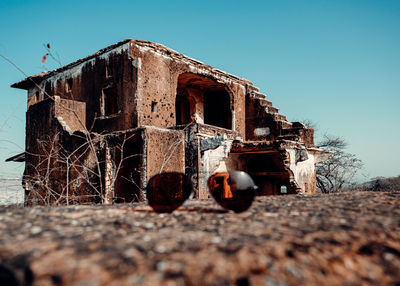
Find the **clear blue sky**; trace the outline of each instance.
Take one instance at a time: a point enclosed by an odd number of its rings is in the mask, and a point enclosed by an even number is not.
[[[344,137],[350,144],[348,150],[364,161],[366,178],[377,176],[395,176],[400,174],[400,1],[370,0],[300,1],[296,0],[232,1],[100,1],[0,0],[0,52],[11,59],[30,75],[42,72],[44,68],[40,61],[45,52],[42,44],[49,42],[60,57],[63,64],[67,64],[123,39],[131,38],[155,41],[218,68],[250,80],[291,120],[309,119],[317,123],[319,134],[326,132]],[[23,170],[23,164],[3,162],[5,158],[24,150],[26,92],[9,88],[11,84],[25,77],[5,61],[0,59],[0,177],[19,177]],[[57,67],[50,59],[45,68],[50,69]]]

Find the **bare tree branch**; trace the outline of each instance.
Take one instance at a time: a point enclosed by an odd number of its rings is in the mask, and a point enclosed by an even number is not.
[[[334,155],[326,161],[317,164],[317,186],[320,191],[324,193],[339,192],[345,187],[354,184],[354,178],[358,171],[362,168],[363,164],[361,160],[357,158],[354,154],[346,153],[344,149],[346,148],[348,144],[342,137],[329,135],[325,134],[319,145],[328,151],[333,151]]]

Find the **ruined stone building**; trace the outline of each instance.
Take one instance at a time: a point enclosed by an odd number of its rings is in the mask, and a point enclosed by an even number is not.
[[[147,182],[152,176],[161,172],[181,172],[191,177],[196,198],[208,198],[207,178],[215,172],[229,169],[242,170],[250,174],[259,187],[257,195],[274,195],[284,193],[314,193],[316,189],[316,163],[323,159],[325,152],[314,145],[313,130],[298,122],[289,122],[251,82],[204,64],[159,44],[146,41],[127,39],[85,58],[53,71],[32,76],[12,85],[11,87],[28,90],[28,106],[26,118],[26,152],[8,159],[26,162],[23,181],[27,203],[80,203],[98,201],[128,202],[142,199]]]

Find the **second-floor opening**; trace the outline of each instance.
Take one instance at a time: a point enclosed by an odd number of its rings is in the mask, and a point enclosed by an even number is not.
[[[192,122],[212,125],[228,129],[232,129],[232,110],[231,97],[225,85],[207,77],[192,73],[183,73],[178,78],[178,84],[175,104],[176,118],[176,124],[179,125],[188,124]]]
[[[103,88],[102,92],[101,105],[101,113],[103,117],[105,117],[117,114],[119,110],[118,107],[118,92],[116,87],[114,86],[110,86],[112,87]]]

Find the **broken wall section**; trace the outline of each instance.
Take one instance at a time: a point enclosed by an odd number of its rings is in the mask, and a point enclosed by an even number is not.
[[[316,193],[316,161],[313,153],[307,151],[304,147],[302,148],[285,149],[289,154],[290,160],[289,167],[293,174],[293,178],[299,188],[300,188],[302,193],[311,194]]]
[[[164,129],[148,126],[143,126],[138,128],[121,132],[116,132],[105,136],[105,153],[109,152],[110,156],[105,160],[105,183],[110,201],[119,202],[134,202],[145,200],[145,192],[147,184],[151,177],[160,173],[167,172],[185,173],[185,140],[184,131]]]
[[[302,193],[311,194],[316,193],[317,190],[316,185],[316,164],[324,161],[329,159],[334,154],[318,147],[305,148],[304,146],[295,146],[291,148],[290,147],[286,148],[286,152],[288,153],[290,158],[290,162],[288,165],[290,169],[293,174],[293,179],[296,183],[296,185],[300,188]]]
[[[278,113],[279,109],[273,106],[271,101],[267,100],[265,95],[259,92],[258,89],[252,86],[247,86],[246,103],[246,140],[251,141],[262,141],[291,140],[305,144],[305,146],[310,147],[314,146],[314,131],[312,128],[308,128],[303,124],[299,122],[289,122],[284,115]]]
[[[52,72],[40,74],[13,85],[11,86],[28,90],[28,108],[33,105],[49,97],[54,98],[56,95],[62,99],[78,101],[86,103],[86,129],[91,131],[100,133],[131,129],[137,127],[137,117],[136,108],[137,100],[136,96],[137,88],[137,58],[136,60],[130,56],[130,49],[131,41],[126,41],[117,44],[86,58],[73,63]],[[34,79],[37,85],[32,84],[31,79]]]
[[[184,131],[158,128],[157,127],[145,126],[145,138],[146,158],[147,164],[146,168],[147,174],[147,181],[155,175],[164,172],[174,172],[185,173],[185,136]]]
[[[87,203],[97,201],[100,196],[101,184],[101,174],[97,173],[96,165],[101,159],[89,147],[89,143],[97,148],[99,147],[99,142],[96,136],[88,138],[85,134],[80,132],[72,133],[71,128],[67,126],[64,122],[55,117],[57,110],[57,103],[50,99],[46,99],[30,107],[27,112],[26,128],[30,130],[26,136],[26,164],[23,178],[23,182],[25,193],[26,204],[31,205],[38,204],[42,205]]]
[[[231,118],[224,117],[225,122],[219,126],[236,131],[244,138],[245,126],[245,84],[249,82],[200,63],[161,45],[142,41],[134,41],[132,47],[132,57],[137,58],[139,62],[138,103],[139,125],[150,125],[163,128],[167,128],[182,124],[195,123],[205,123],[209,120],[211,125],[222,120],[207,119],[210,115],[215,113],[207,110],[204,106],[207,90],[211,92],[222,91],[229,95],[227,113]],[[178,99],[187,95],[193,98],[195,103],[192,112],[182,115],[177,109],[182,109],[178,104],[186,104]]]
[[[147,179],[146,174],[145,136],[143,128],[137,128],[131,130],[109,134],[104,137],[105,143],[105,153],[110,155],[105,156],[105,184],[109,202],[124,203],[135,202],[144,200],[143,190]]]
[[[63,99],[58,96],[54,96],[54,115],[63,126],[66,131],[70,132],[79,131],[86,132],[86,103],[74,100]]]
[[[233,141],[237,138],[239,138],[239,133],[234,131],[230,131],[223,128],[200,124],[195,124],[196,127],[194,137],[197,143],[196,148],[193,152],[197,152],[197,161],[190,162],[191,164],[196,165],[197,169],[197,177],[198,181],[197,183],[195,197],[201,199],[210,198],[207,183],[209,177],[217,172],[225,172],[229,170],[237,170],[237,162],[234,157],[230,153]]]

